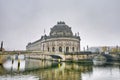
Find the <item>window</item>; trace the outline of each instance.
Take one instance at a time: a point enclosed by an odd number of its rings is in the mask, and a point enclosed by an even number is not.
[[[66,52],[69,52],[69,47],[66,47]]]
[[[59,52],[62,52],[62,47],[59,47]]]
[[[72,47],[72,51],[74,52],[74,47]]]
[[[55,52],[55,48],[53,46],[52,48],[52,52]]]
[[[48,48],[48,53],[49,51],[49,46]]]

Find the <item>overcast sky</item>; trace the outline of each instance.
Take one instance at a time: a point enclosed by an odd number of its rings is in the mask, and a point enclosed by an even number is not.
[[[49,35],[50,29],[52,27],[57,24],[57,21],[64,21],[68,26],[72,27],[72,30],[74,34],[78,32],[80,33],[81,41],[81,48],[87,45],[90,47],[93,46],[114,46],[119,45],[120,47],[120,0],[0,0],[0,41],[4,41],[4,48],[8,50],[23,50],[27,49],[25,48],[28,42],[33,42],[41,38],[41,35],[45,34],[44,33],[44,29],[46,30],[46,34]]]

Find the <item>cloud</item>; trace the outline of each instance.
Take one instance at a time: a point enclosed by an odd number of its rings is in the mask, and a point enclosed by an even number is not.
[[[43,35],[44,29],[46,29],[46,33],[49,35],[50,28],[54,26],[56,22],[61,20],[67,22],[65,23],[71,27],[72,27],[73,33],[80,32],[80,35],[82,39],[81,46],[86,46],[87,44],[91,46],[102,45],[119,45],[120,38],[119,37],[120,31],[119,33],[120,25],[120,4],[119,6],[120,1],[118,0],[70,0],[34,0],[36,1],[30,0],[10,0],[12,1],[6,0],[1,0],[0,3],[0,41],[2,41],[2,40],[6,43],[5,46],[6,48],[11,50],[16,49],[24,49],[28,42],[37,40],[38,39]]]

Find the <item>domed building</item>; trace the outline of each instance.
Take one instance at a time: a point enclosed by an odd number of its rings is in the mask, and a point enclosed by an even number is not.
[[[28,45],[26,47],[27,50],[34,51],[40,51],[46,53],[69,53],[80,52],[80,39],[81,41],[79,34],[80,33],[73,35],[72,29],[71,31],[71,27],[69,27],[69,26],[65,24],[66,23],[61,21],[59,22],[54,26],[52,27],[48,37],[47,35],[41,36],[41,37],[40,39],[32,43],[28,43]]]

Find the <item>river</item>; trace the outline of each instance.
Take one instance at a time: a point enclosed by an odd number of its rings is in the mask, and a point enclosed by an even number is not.
[[[7,60],[4,64],[0,66],[0,80],[120,80],[120,63],[118,62],[111,63],[107,63],[102,65],[95,65],[88,63],[79,63],[63,62],[59,63],[52,61],[46,61],[31,59],[23,59],[21,60]]]

